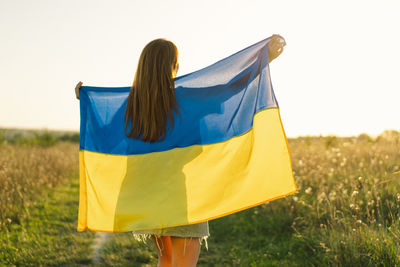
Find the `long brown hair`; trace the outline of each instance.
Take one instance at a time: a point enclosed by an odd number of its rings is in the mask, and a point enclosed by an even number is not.
[[[140,56],[133,83],[128,98],[125,113],[125,134],[129,137],[136,139],[140,139],[147,142],[154,142],[165,139],[167,128],[167,120],[170,119],[173,128],[174,122],[172,111],[174,110],[180,115],[177,105],[177,101],[175,95],[175,87],[173,73],[178,67],[178,51],[176,46],[170,41],[163,39],[155,39],[145,46]],[[130,122],[131,128],[128,134],[126,132]]]

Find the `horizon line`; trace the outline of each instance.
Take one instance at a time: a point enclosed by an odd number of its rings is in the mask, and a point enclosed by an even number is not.
[[[287,135],[287,138],[291,138],[312,137],[323,137],[334,136],[344,138],[357,137],[363,134],[367,134],[368,136],[376,138],[377,137],[381,135],[385,132],[390,131],[400,132],[400,129],[386,129],[381,132],[382,133],[377,134],[373,134],[366,132],[361,132],[357,134],[352,135],[348,135],[331,133],[326,134],[320,133],[301,134],[297,135]],[[46,126],[40,127],[32,127],[10,126],[4,126],[0,125],[0,130],[5,130],[36,131],[40,131],[59,132],[63,132],[80,133],[80,129],[72,128],[51,128]]]

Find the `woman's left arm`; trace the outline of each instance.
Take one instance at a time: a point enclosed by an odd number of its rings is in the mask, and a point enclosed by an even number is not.
[[[79,101],[79,91],[82,84],[81,80],[80,83],[79,81],[75,88],[75,91],[76,97]]]

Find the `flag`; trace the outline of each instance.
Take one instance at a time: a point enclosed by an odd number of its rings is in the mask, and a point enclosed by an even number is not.
[[[203,69],[175,78],[175,92],[181,117],[174,112],[174,127],[169,122],[165,140],[152,143],[126,137],[124,115],[130,87],[106,87],[82,86],[80,90],[80,138],[79,161],[80,190],[78,224],[78,231],[90,230],[108,232],[119,232],[170,227],[202,222],[228,215],[297,192],[291,166],[290,154],[270,76],[268,49],[269,37],[250,46]]]

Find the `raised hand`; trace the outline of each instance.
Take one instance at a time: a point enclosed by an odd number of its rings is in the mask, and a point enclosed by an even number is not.
[[[286,44],[284,38],[277,34],[273,34],[270,41],[268,44],[268,48],[269,62],[270,62],[280,55],[283,51],[283,48]]]
[[[80,88],[83,83],[81,81],[79,82],[78,83],[75,88],[75,90],[76,98],[79,99],[79,92]]]

